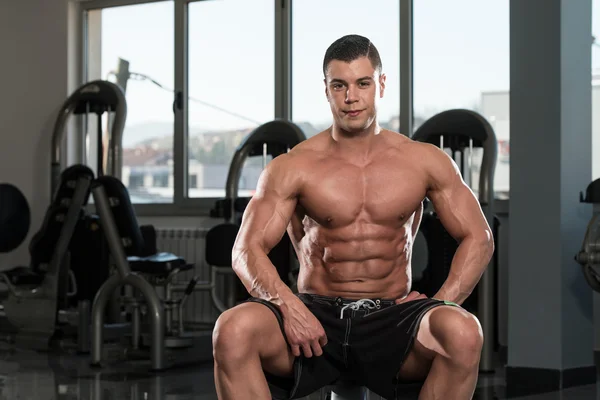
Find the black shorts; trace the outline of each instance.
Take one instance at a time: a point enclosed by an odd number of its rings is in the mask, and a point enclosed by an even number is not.
[[[402,385],[408,383],[397,380],[397,375],[412,346],[421,319],[427,311],[437,306],[456,304],[433,299],[421,299],[396,305],[393,300],[371,299],[362,301],[302,293],[297,295],[321,323],[325,331],[328,342],[323,348],[323,356],[306,358],[303,354],[295,359],[293,377],[276,377],[264,371],[274,400],[295,399],[306,396],[328,385],[332,385],[341,378],[365,387],[386,399],[394,400],[404,393]],[[282,316],[278,308],[266,301],[251,297],[248,301],[264,304],[274,312],[279,322],[281,330],[285,338]]]

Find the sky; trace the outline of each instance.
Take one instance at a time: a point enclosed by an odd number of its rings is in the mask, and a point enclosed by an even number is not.
[[[189,124],[194,127],[213,130],[245,128],[274,119],[274,0],[212,0],[189,4],[189,87],[190,95]],[[508,91],[509,84],[509,0],[414,0],[414,113],[426,118],[449,107],[476,107],[484,91]],[[324,92],[322,61],[326,49],[332,41],[345,34],[356,33],[369,37],[379,50],[387,78],[386,94],[380,103],[380,119],[386,120],[398,114],[400,92],[399,75],[398,0],[304,0],[293,2],[293,45],[292,49],[293,121],[327,125],[331,118]],[[102,79],[117,66],[118,57],[130,61],[130,71],[145,74],[169,88],[174,86],[174,36],[173,1],[106,9],[102,10]],[[128,111],[127,125],[160,122],[173,123],[172,94],[145,81],[129,80],[127,89]],[[593,33],[600,39],[600,0],[594,0]],[[600,47],[592,49],[593,67],[600,68]],[[194,100],[212,104],[214,108]]]

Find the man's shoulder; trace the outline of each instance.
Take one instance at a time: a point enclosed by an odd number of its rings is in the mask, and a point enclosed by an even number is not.
[[[319,155],[325,148],[324,131],[301,142],[292,148],[289,153],[287,153],[289,161],[293,163],[308,162],[313,161],[315,157],[318,157]]]
[[[281,177],[288,180],[292,175],[297,176],[301,175],[301,172],[311,165],[311,158],[314,158],[314,152],[309,145],[307,147],[307,141],[303,141],[295,146],[288,152],[280,155],[276,157],[267,164],[266,169],[270,175],[274,175],[276,177]]]
[[[415,140],[406,135],[390,130],[384,130],[383,133],[389,145],[402,151],[409,155],[413,156],[418,159],[425,161],[429,159],[439,157],[443,151],[436,146],[432,144]]]
[[[331,136],[330,128],[329,128],[315,134],[308,138],[304,141],[299,144],[300,148],[313,149],[317,149],[321,148],[327,144]]]

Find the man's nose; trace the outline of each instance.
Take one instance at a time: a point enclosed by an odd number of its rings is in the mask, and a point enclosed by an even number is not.
[[[358,100],[358,96],[357,89],[354,85],[350,85],[347,90],[345,102],[346,100],[346,103],[352,103],[357,101]]]

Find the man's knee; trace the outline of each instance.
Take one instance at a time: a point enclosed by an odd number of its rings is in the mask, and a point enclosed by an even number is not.
[[[441,307],[438,309],[433,309],[429,321],[431,334],[438,342],[447,357],[455,364],[469,368],[474,367],[479,363],[484,339],[481,326],[477,318],[472,314],[463,309],[451,307]]]
[[[237,306],[222,313],[217,320],[213,333],[213,355],[216,362],[226,362],[233,363],[245,361],[252,357],[258,356],[261,360],[283,356],[287,356],[287,347],[276,316],[271,310],[264,305],[252,302],[248,302]]]
[[[252,350],[252,340],[253,332],[256,328],[256,322],[253,318],[252,313],[244,312],[244,309],[232,308],[221,314],[217,320],[214,328],[212,337],[214,358],[217,363],[222,363],[228,361],[236,361],[233,359],[239,359],[246,358]]]

